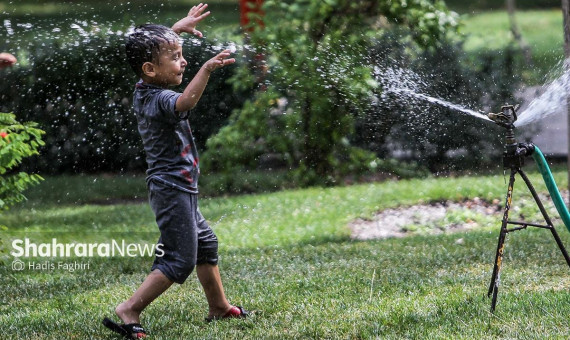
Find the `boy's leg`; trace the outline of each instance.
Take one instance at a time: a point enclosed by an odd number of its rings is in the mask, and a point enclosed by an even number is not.
[[[193,270],[196,260],[197,239],[195,233],[191,230],[192,222],[195,219],[191,213],[192,209],[192,195],[176,190],[161,182],[151,181],[149,185],[149,197],[150,205],[155,215],[157,224],[160,231],[160,235],[155,252],[156,256],[150,273],[145,279],[141,285],[129,299],[116,307],[116,314],[126,323],[139,323],[141,312],[153,301],[171,286],[174,282],[182,284]],[[162,253],[157,250],[160,244]]]
[[[226,299],[220,275],[218,266],[210,264],[201,264],[196,266],[197,275],[205,293],[209,307],[209,311],[208,318],[221,317],[230,311],[233,307]]]
[[[199,280],[205,293],[209,307],[208,320],[225,317],[241,315],[241,310],[231,305],[227,300],[224,291],[218,265],[218,239],[199,210],[196,208],[198,240],[198,249],[196,271]]]
[[[134,323],[140,323],[140,313],[153,301],[171,286],[174,282],[169,279],[159,270],[153,270],[146,278],[141,285],[129,299],[117,306],[115,311],[117,315],[125,324]]]
[[[125,324],[134,323],[140,323],[140,314],[147,306],[171,286],[174,282],[183,283],[194,267],[195,259],[180,255],[180,249],[189,249],[190,255],[197,247],[191,245],[196,243],[196,237],[192,237],[193,233],[184,233],[187,226],[184,222],[193,217],[188,213],[189,201],[189,195],[175,190],[160,182],[150,181],[149,186],[149,199],[150,205],[155,215],[157,224],[161,234],[157,244],[162,245],[162,255],[155,251],[156,256],[150,273],[131,297],[126,301],[117,306],[115,312]]]

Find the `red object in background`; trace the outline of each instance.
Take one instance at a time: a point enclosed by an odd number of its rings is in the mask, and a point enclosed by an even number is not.
[[[263,15],[261,8],[263,4],[263,0],[240,0],[240,24],[243,28],[249,24],[249,19],[248,17],[249,13],[257,13],[255,14]],[[263,24],[260,20],[258,23],[263,26]],[[248,32],[252,29],[248,28]]]
[[[5,132],[0,132],[0,136],[1,138],[5,138],[9,135]]]
[[[265,27],[261,18],[264,14],[262,10],[263,0],[240,0],[240,24],[245,33],[245,41],[249,41],[248,33],[252,32],[253,28],[250,24],[249,13],[256,13],[260,18],[256,20],[256,24],[262,28]],[[246,55],[249,60],[250,67],[254,72],[256,84],[260,85],[263,91],[266,87],[264,81],[267,71],[267,66],[265,62],[265,56],[261,53],[255,53],[255,48],[254,50],[246,51]]]

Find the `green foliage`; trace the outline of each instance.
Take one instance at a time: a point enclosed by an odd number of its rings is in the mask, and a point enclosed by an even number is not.
[[[202,157],[202,163],[205,168],[214,171],[224,171],[228,169],[243,168],[255,168],[259,157],[269,150],[283,154],[288,154],[289,143],[281,137],[283,130],[290,128],[287,124],[287,119],[279,114],[271,115],[272,110],[276,110],[278,97],[276,93],[268,91],[257,93],[254,99],[245,102],[241,111],[235,113],[231,116],[229,125],[224,126],[217,135],[210,138],[207,143],[207,154]]]
[[[0,214],[10,206],[26,199],[23,193],[27,188],[38,183],[42,180],[41,176],[34,174],[28,174],[17,170],[23,159],[32,156],[39,154],[38,149],[45,144],[41,137],[44,132],[37,128],[37,124],[31,122],[19,123],[13,114],[0,112]],[[0,222],[0,256],[5,252],[3,234],[8,228]],[[2,257],[0,257],[0,264],[4,262]]]
[[[407,1],[405,6],[401,1],[357,1],[339,0],[317,1],[298,0],[289,2],[275,1],[265,1],[264,8],[263,27],[255,27],[250,37],[253,44],[264,57],[269,70],[261,84],[251,83],[253,77],[242,77],[243,71],[238,72],[232,80],[236,88],[254,88],[258,85],[259,92],[251,102],[235,113],[230,123],[208,144],[217,152],[229,142],[247,141],[249,146],[240,149],[238,144],[226,152],[234,160],[225,164],[229,172],[234,167],[255,167],[261,154],[281,154],[284,161],[295,169],[302,184],[322,183],[358,168],[363,170],[375,156],[371,153],[351,146],[348,138],[354,131],[354,119],[365,112],[378,85],[371,75],[371,65],[368,59],[368,51],[372,43],[372,37],[387,29],[389,25],[402,24],[410,28],[417,43],[424,47],[436,45],[438,41],[457,25],[454,15],[447,11],[440,0],[434,4],[423,0]],[[267,101],[280,99],[286,102],[280,118],[271,105],[257,105]],[[388,26],[382,24],[384,17],[388,19]],[[205,158],[212,157],[209,150]]]
[[[12,205],[25,199],[23,194],[24,190],[30,186],[38,183],[42,179],[39,175],[33,174],[31,175],[24,172],[18,172],[16,169],[21,163],[24,158],[39,154],[38,150],[44,143],[41,136],[45,133],[37,127],[37,123],[19,123],[13,114],[9,113],[0,113],[0,210],[5,209]]]
[[[458,26],[458,16],[453,12],[449,12],[444,1],[438,0],[433,1],[423,0],[414,0],[410,1],[404,0],[399,1],[379,1],[380,12],[394,22],[399,23],[403,21],[411,31],[416,42],[425,47],[435,46],[439,45],[449,30],[454,29]]]

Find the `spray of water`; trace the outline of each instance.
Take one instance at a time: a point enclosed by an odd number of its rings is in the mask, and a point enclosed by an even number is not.
[[[483,120],[491,121],[487,116],[479,112],[474,111],[463,106],[446,101],[442,99],[430,96],[421,92],[428,87],[426,82],[417,74],[412,71],[399,68],[388,68],[384,70],[376,67],[374,71],[377,80],[384,87],[384,95],[395,94],[399,97],[405,97],[418,99],[424,101],[445,107]]]
[[[435,104],[457,111],[461,112],[480,119],[491,121],[487,116],[479,112],[474,111],[459,105],[437,98],[423,94],[415,92],[411,90],[402,88],[397,88],[388,90],[393,93],[396,93],[411,96]]]
[[[570,91],[570,59],[556,66],[547,78],[554,79],[546,83],[539,92],[540,95],[527,101],[518,115],[518,119],[514,124],[518,127],[528,125],[541,120],[551,115],[559,113],[566,110],[567,104],[567,98]],[[383,70],[375,69],[376,78],[383,87],[386,95],[391,94],[395,94],[399,97],[406,97],[413,98],[445,107],[468,115],[482,120],[491,121],[486,115],[472,110],[460,105],[446,101],[442,99],[425,94],[425,89],[428,88],[426,83],[420,76],[409,70],[398,68],[390,68]]]
[[[33,17],[33,22],[27,21],[27,17],[3,18],[0,14],[0,36],[1,40],[0,45],[3,52],[9,52],[17,57],[21,65],[25,65],[35,62],[29,58],[29,52],[39,45],[47,46],[53,42],[58,42],[64,48],[72,49],[90,41],[95,38],[101,38],[113,36],[123,36],[131,32],[137,24],[148,22],[164,23],[171,22],[179,16],[169,15],[168,10],[158,10],[162,5],[152,5],[153,10],[144,10],[147,5],[141,5],[140,9],[137,4],[121,3],[112,10],[122,17],[118,19],[108,14],[102,14],[87,5],[78,4],[69,5],[68,17],[56,22],[51,18]],[[217,53],[227,48],[233,53],[252,50],[251,46],[242,45],[238,42],[229,41],[225,36],[211,33],[208,37],[208,52]],[[191,35],[183,35],[184,41],[193,46],[201,46],[203,41]],[[100,43],[104,44],[105,40],[99,39]],[[145,15],[144,13],[155,13]],[[169,19],[165,19],[167,15]]]
[[[558,113],[566,109],[567,98],[570,90],[570,69],[567,61],[562,68],[564,73],[542,87],[542,94],[535,98],[519,113],[518,118],[514,125],[518,127],[530,124],[553,114]]]

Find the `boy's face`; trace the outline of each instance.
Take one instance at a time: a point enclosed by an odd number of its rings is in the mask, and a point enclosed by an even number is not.
[[[152,83],[162,86],[166,86],[179,85],[182,81],[184,71],[187,64],[186,60],[182,57],[182,48],[178,42],[173,44],[163,44],[157,61],[152,63],[146,63],[143,65],[143,69],[146,76],[149,77]],[[145,68],[145,64],[151,64],[151,68],[149,65]]]

